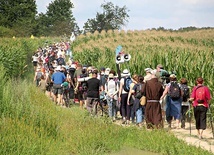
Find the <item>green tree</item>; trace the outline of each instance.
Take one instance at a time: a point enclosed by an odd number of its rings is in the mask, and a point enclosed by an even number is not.
[[[66,34],[70,36],[71,32],[78,31],[75,33],[79,32],[79,29],[76,23],[75,22],[75,18],[74,18],[72,10],[74,7],[73,3],[69,0],[56,0],[52,2],[51,2],[47,8],[47,12],[46,14],[47,18],[46,25],[50,34],[51,35],[55,36],[56,35],[62,35]]]
[[[129,11],[126,6],[123,6],[121,9],[119,6],[115,5],[111,2],[107,2],[103,4],[102,3],[101,7],[103,10],[103,12],[102,13],[98,13],[97,11],[96,18],[92,19],[88,19],[88,20],[84,25],[83,30],[84,28],[84,33],[90,32],[94,33],[93,32],[97,31],[101,32],[102,30],[106,30],[106,31],[111,29],[113,30],[117,30],[121,29],[122,26],[125,26],[128,21],[129,16],[128,13]]]
[[[28,36],[31,34],[32,34],[35,24],[35,16],[37,12],[36,9],[36,4],[35,0],[4,0],[0,1],[0,26],[13,29],[16,33],[16,35],[21,36]]]
[[[49,36],[50,33],[49,24],[50,26],[47,15],[43,13],[39,13],[36,17],[36,26],[34,30],[35,37],[36,36]]]

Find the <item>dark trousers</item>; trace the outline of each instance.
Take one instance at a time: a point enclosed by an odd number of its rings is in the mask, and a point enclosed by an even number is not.
[[[127,105],[128,93],[126,94],[121,94],[121,110],[122,116],[123,118],[127,116]]]
[[[202,106],[198,106],[194,107],[194,115],[196,123],[196,129],[201,129],[205,130],[206,128],[206,114],[208,109],[206,107]]]
[[[186,114],[188,110],[189,106],[182,106],[181,109],[181,127],[184,128],[185,127],[186,115]]]

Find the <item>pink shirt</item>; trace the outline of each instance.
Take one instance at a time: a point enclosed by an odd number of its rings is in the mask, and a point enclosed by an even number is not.
[[[206,98],[203,104],[204,104],[204,106],[208,108],[209,107],[208,103],[208,99],[209,101],[211,99],[211,95],[208,87],[207,86],[203,86],[205,93],[205,98]],[[194,98],[193,105],[194,107],[198,105],[198,102],[196,100],[196,95],[195,91],[196,93],[196,88],[201,85],[198,85],[194,87],[191,94],[191,98]]]

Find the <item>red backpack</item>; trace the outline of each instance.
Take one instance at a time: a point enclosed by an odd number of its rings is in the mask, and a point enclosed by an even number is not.
[[[203,86],[198,86],[195,91],[195,96],[197,103],[201,104],[205,102],[206,98],[205,93],[205,87]]]

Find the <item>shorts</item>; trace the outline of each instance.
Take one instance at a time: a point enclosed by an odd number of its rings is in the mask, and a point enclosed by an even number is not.
[[[48,83],[46,87],[46,91],[50,92],[51,91],[53,87],[53,83]]]
[[[37,61],[33,61],[33,66],[36,67],[38,62]]]
[[[87,97],[86,104],[87,110],[90,112],[92,112],[94,106],[98,101],[99,103],[99,99],[97,98],[93,98]]]
[[[63,89],[61,85],[62,84],[53,84],[53,91],[54,95],[60,94],[61,96],[63,92]]]
[[[86,100],[87,96],[87,92],[81,91],[77,93],[77,96],[78,100]]]

